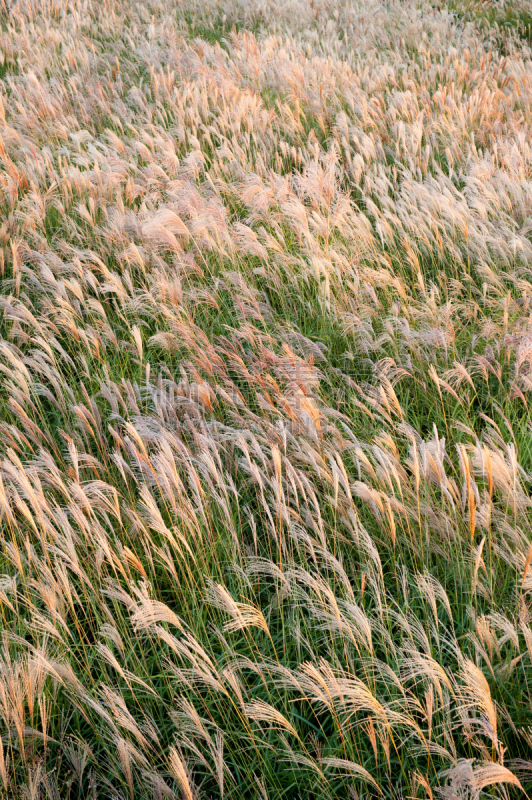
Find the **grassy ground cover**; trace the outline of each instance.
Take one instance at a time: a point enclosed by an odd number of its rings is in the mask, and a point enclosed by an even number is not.
[[[16,0],[0,18],[0,798],[75,800],[418,798],[454,800],[521,797],[532,788],[532,449],[530,404],[532,383],[532,59],[529,2],[434,3],[366,0]]]

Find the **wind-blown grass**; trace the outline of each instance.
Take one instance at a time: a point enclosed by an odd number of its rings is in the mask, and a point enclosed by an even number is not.
[[[532,52],[524,29],[527,3],[435,7],[430,3],[365,0],[147,0],[17,0],[1,18],[0,117],[0,431],[0,798],[270,799],[519,797],[532,788],[532,432],[529,408],[532,385]]]

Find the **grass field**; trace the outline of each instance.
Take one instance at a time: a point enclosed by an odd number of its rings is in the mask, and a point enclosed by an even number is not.
[[[532,12],[528,0],[430,2],[357,0],[11,0],[0,12],[0,796],[4,800],[408,800],[524,798],[532,788]]]

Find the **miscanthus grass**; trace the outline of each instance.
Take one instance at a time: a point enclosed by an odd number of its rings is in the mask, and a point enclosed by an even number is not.
[[[358,798],[471,800],[522,797],[532,788],[532,58],[529,3],[324,0],[10,0],[1,11],[0,47],[0,797],[4,800],[286,800]]]

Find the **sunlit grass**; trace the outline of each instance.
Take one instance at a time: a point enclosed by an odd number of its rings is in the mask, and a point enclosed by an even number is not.
[[[275,798],[448,798],[516,797],[532,788],[531,446],[532,93],[527,3],[435,3],[320,0],[151,1],[17,0],[1,15],[0,54],[0,616],[0,798],[48,799]]]

